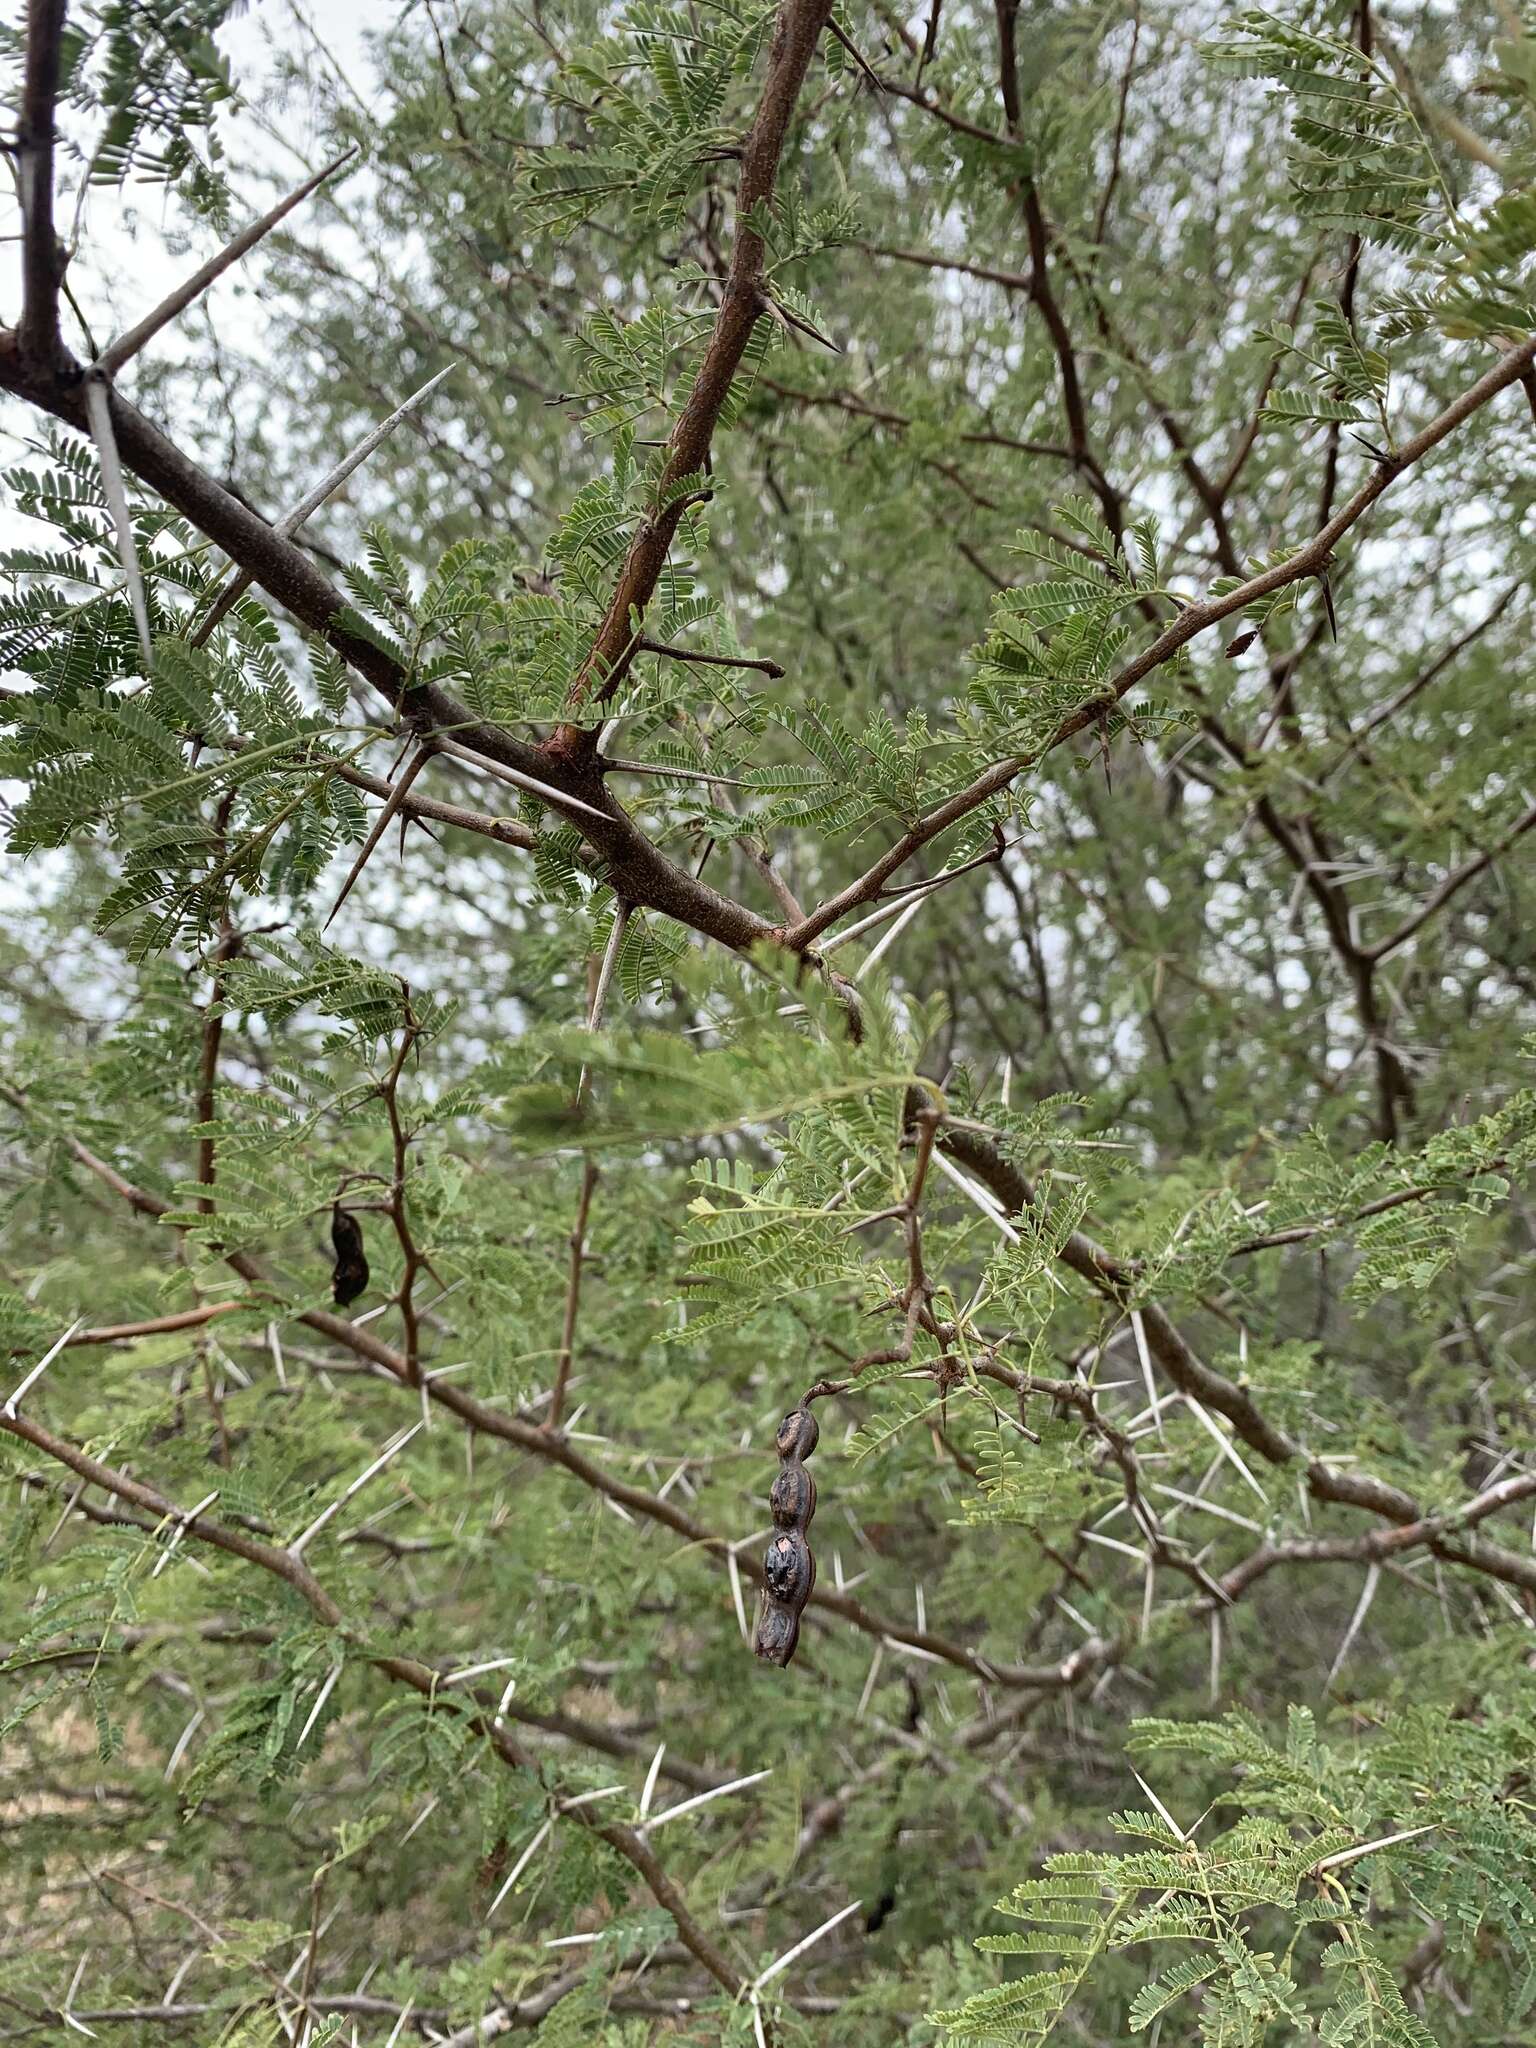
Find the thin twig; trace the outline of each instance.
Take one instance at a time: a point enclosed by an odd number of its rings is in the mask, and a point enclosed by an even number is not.
[[[101,375],[111,377],[131,360],[166,324],[179,315],[311,193],[357,154],[355,144],[294,190],[268,212],[244,229],[129,330],[99,354],[95,367]]]
[[[575,1219],[569,1237],[569,1263],[560,1345],[546,1425],[552,1431],[559,1430],[572,1363],[586,1248],[586,1234],[592,1198],[600,1173],[590,1153],[583,1158],[583,1171]],[[594,979],[586,1017],[586,1030],[599,1031],[607,997],[630,918],[629,905],[620,902],[615,908],[608,939]],[[588,1069],[584,1064],[578,1077],[575,1102],[579,1108],[589,1080]]]
[[[321,929],[327,929],[347,898],[392,819],[401,809],[413,783],[431,757],[431,745],[423,745],[417,749],[392,786],[389,794],[350,869]]]
[[[801,952],[847,912],[873,899],[889,880],[922,846],[999,794],[1058,745],[1100,721],[1105,712],[1200,633],[1323,567],[1340,541],[1394,482],[1466,421],[1515,382],[1536,357],[1536,337],[1510,349],[1450,405],[1382,463],[1321,531],[1284,559],[1219,596],[1190,603],[1095,697],[1064,717],[1046,741],[1029,754],[1010,756],[992,765],[964,789],[925,815],[862,875],[826,901],[783,937],[786,946]]]

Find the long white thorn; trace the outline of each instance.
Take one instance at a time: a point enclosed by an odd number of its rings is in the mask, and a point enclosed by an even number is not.
[[[396,427],[422,404],[433,389],[459,365],[457,358],[420,387],[337,463],[301,500],[278,520],[273,531],[286,540],[298,533],[317,509],[371,456]],[[192,636],[192,644],[201,646],[254,580],[248,572],[242,571],[218,594],[208,614]]]
[[[751,1642],[751,1632],[748,1623],[740,1569],[737,1561],[735,1545],[726,1551],[728,1573],[738,1626],[744,1642]]]
[[[773,1773],[771,1767],[730,1782],[722,1786],[709,1789],[665,1810],[647,1821],[641,1831],[647,1835],[668,1822],[715,1800],[760,1782]]]
[[[83,386],[86,411],[101,467],[103,488],[114,523],[120,560],[128,587],[133,615],[143,658],[145,676],[149,674],[154,660],[143,578],[129,504],[111,420],[109,386],[99,373],[87,373]]]
[[[1316,1876],[1348,1866],[1377,1851],[1415,1839],[1438,1828],[1443,1823],[1429,1823],[1372,1840],[1334,1853],[1321,1859],[1311,1867],[1308,1875]]]
[[[138,353],[159,330],[188,307],[304,199],[357,153],[350,147],[232,239],[143,318],[102,352],[95,366],[104,377],[112,375]]]
[[[70,1338],[86,1319],[82,1315],[74,1321],[23,1379],[6,1402],[2,1412],[9,1419],[15,1419],[21,1399],[42,1376],[66,1346]]]
[[[511,1668],[523,1660],[517,1656],[509,1656],[461,1668],[445,1676],[441,1682],[444,1687],[459,1684],[489,1673]]]
[[[339,1679],[343,1666],[335,1664],[321,1686],[294,1748],[301,1749],[320,1715],[331,1692]]]
[[[1150,1354],[1146,1338],[1143,1318],[1140,1310],[1131,1310],[1129,1318],[1148,1398],[1151,1405],[1156,1429],[1159,1437],[1163,1437],[1163,1427]]]
[[[935,1148],[931,1156],[934,1163],[940,1170],[1011,1243],[1021,1243],[1020,1234],[983,1189],[953,1166],[939,1148]]]
[[[649,1813],[661,1766],[667,1747],[666,1742],[662,1740],[652,1759],[643,1788],[639,1808],[639,1817],[643,1822]]]
[[[794,1961],[845,1919],[860,1909],[863,1900],[855,1900],[828,1919],[766,1967],[753,1982],[750,1989],[753,1994],[760,1992],[763,1986],[784,1970]]]
[[[1380,1562],[1372,1561],[1368,1567],[1360,1596],[1329,1670],[1324,1689],[1331,1689],[1346,1660],[1355,1639],[1364,1622],[1375,1596],[1381,1576]]]
[[[520,771],[481,755],[453,740],[437,736],[435,742],[440,750],[493,777],[539,798],[558,811],[575,812],[611,825],[613,821],[608,815],[583,801]]]
[[[297,1559],[311,1541],[355,1494],[407,1446],[422,1425],[418,1422],[391,1442],[373,1463],[353,1481],[289,1547],[289,1554]]]
[[[485,1919],[489,1920],[493,1916],[524,1870],[552,1831],[554,1823],[551,1817],[542,1824],[514,1866],[486,1912]]]
[[[1268,1507],[1269,1498],[1230,1440],[1223,1432],[1215,1420],[1198,1401],[1186,1393],[1183,1400],[1210,1435],[1226,1459],[1231,1463],[1253,1492]]]
[[[867,971],[876,967],[928,898],[926,893],[914,899],[902,909],[901,913],[889,927],[867,956],[855,969],[849,979],[856,982]]]
[[[1145,1780],[1133,1769],[1131,1774],[1153,1805],[1157,1812],[1181,1843],[1187,1842],[1189,1838],[1175,1820],[1170,1812]]]

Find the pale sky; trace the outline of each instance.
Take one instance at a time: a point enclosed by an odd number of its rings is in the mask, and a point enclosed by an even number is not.
[[[256,180],[236,178],[236,224],[271,205],[276,190],[301,182],[306,165],[315,164],[313,125],[301,103],[290,104],[270,115],[273,40],[291,50],[310,48],[317,72],[326,59],[314,46],[314,28],[351,87],[366,101],[374,90],[364,32],[390,24],[404,9],[372,0],[325,0],[302,6],[294,0],[254,0],[246,13],[220,30],[217,40],[250,107],[222,120],[227,155],[234,162],[270,165],[274,189],[261,190]],[[178,211],[158,186],[130,184],[124,191],[99,186],[87,196],[80,250],[69,279],[104,343],[116,325],[129,324],[217,247],[215,235],[201,228],[191,249],[186,247]],[[0,240],[0,321],[13,322],[19,305],[19,247],[13,239]],[[13,237],[20,223],[13,192],[0,193],[0,236]],[[66,316],[66,338],[79,353],[83,347],[77,327]],[[73,200],[59,208],[61,231],[67,234],[73,213]],[[8,406],[0,419],[12,429],[20,421],[17,409]],[[163,229],[169,226],[177,238],[175,254],[167,245]],[[286,148],[269,132],[268,119],[292,146]],[[220,288],[215,287],[210,301],[217,307]],[[6,435],[6,451],[14,446],[14,434]]]
[[[352,87],[366,100],[373,88],[364,31],[390,25],[402,8],[372,0],[321,0],[303,7],[294,0],[255,0],[245,15],[222,29],[218,39],[250,108],[225,117],[224,143],[231,162],[270,165],[273,178],[264,190],[258,177],[236,178],[234,215],[237,226],[270,207],[277,193],[302,181],[306,167],[318,167],[312,123],[300,103],[277,111],[274,123],[291,146],[285,149],[264,124],[271,105],[272,41],[279,37],[290,50],[313,44],[305,23],[322,23],[321,38]],[[180,211],[159,186],[130,186],[124,191],[99,186],[87,195],[80,251],[69,273],[72,288],[85,309],[101,345],[156,304],[179,281],[216,250],[220,239],[205,226],[188,239]],[[29,407],[0,397],[0,467],[10,467],[42,424]],[[0,547],[53,544],[55,535],[19,514],[0,487]],[[0,239],[0,321],[13,324],[20,307],[19,248],[15,239]],[[236,313],[232,331],[249,340],[250,300],[239,297],[239,266],[207,295],[216,319]],[[38,888],[46,857],[31,863],[25,878],[4,860],[0,834],[0,916],[18,901],[16,892]],[[20,223],[13,189],[0,187],[0,237],[14,238]],[[165,359],[182,348],[173,324],[151,344]],[[85,352],[78,325],[66,312],[65,338],[78,355]],[[72,192],[57,209],[61,232],[67,234],[75,212]],[[14,786],[0,785],[0,808],[19,793]],[[124,389],[132,396],[132,367],[123,374]],[[71,180],[72,165],[61,170],[61,184]],[[326,61],[316,50],[314,67]],[[95,139],[82,130],[81,143]]]

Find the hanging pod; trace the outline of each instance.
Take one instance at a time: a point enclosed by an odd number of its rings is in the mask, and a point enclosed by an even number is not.
[[[334,1253],[333,1280],[333,1300],[338,1307],[347,1307],[368,1287],[370,1275],[361,1228],[355,1216],[337,1205],[333,1209],[331,1236]]]
[[[776,1529],[764,1557],[764,1591],[754,1640],[757,1657],[782,1667],[791,1661],[798,1643],[800,1617],[815,1585],[816,1567],[805,1533],[816,1511],[816,1483],[802,1462],[815,1451],[820,1429],[810,1409],[803,1405],[785,1415],[776,1432],[776,1447],[782,1464],[770,1492],[770,1511]]]

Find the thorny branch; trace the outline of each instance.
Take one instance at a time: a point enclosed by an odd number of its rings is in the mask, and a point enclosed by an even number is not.
[[[421,750],[394,786],[340,763],[333,771],[386,806],[345,887],[349,889],[392,814],[433,820],[524,849],[533,841],[526,827],[417,794],[410,785],[451,728],[457,757],[538,778],[554,811],[578,826],[624,902],[661,909],[701,934],[738,949],[769,939],[804,955],[845,916],[887,897],[890,880],[929,843],[1006,790],[1047,753],[1085,731],[1200,633],[1292,584],[1326,573],[1338,545],[1391,485],[1536,364],[1535,339],[1516,345],[1436,418],[1378,463],[1365,484],[1336,511],[1338,432],[1333,433],[1316,532],[1302,548],[1221,598],[1186,601],[1100,697],[1076,708],[1034,752],[997,762],[914,824],[863,874],[806,914],[777,888],[782,927],[718,893],[662,854],[609,792],[596,729],[566,725],[542,749],[472,717],[438,686],[419,684],[343,623],[341,597],[281,526],[270,526],[199,470],[116,392],[109,396],[114,435],[126,465],[226,550],[237,567],[336,648],[422,738]],[[1150,1504],[1133,1438],[1109,1420],[1084,1380],[1031,1380],[989,1355],[982,1377],[1073,1410],[1115,1465],[1150,1557],[1192,1579],[1206,1608],[1226,1607],[1276,1567],[1389,1561],[1412,1549],[1536,1594],[1536,1565],[1482,1537],[1482,1524],[1536,1492],[1531,1474],[1503,1478],[1438,1514],[1367,1472],[1337,1469],[1269,1417],[1249,1389],[1207,1366],[1161,1306],[1143,1298],[1139,1271],[1079,1230],[1061,1247],[1060,1262],[1116,1312],[1140,1317],[1151,1353],[1180,1397],[1225,1420],[1232,1438],[1274,1467],[1296,1467],[1311,1499],[1372,1515],[1383,1528],[1261,1545],[1217,1580],[1166,1534]],[[393,1139],[392,1220],[402,1255],[401,1349],[322,1309],[300,1317],[316,1333],[483,1433],[539,1458],[724,1564],[736,1549],[664,1496],[628,1484],[559,1433],[574,1347],[594,1165],[586,1160],[573,1233],[559,1366],[546,1424],[505,1414],[430,1375],[413,1290],[421,1265],[404,1198],[410,1138],[396,1095],[418,1028],[411,1018],[382,1091]],[[62,3],[31,0],[18,161],[22,169],[25,297],[18,329],[0,337],[0,383],[79,429],[87,424],[80,372],[59,343],[52,168]],[[1372,973],[1536,823],[1536,808],[1453,871],[1378,942],[1358,941],[1347,891],[1314,817],[1291,817],[1266,795],[1252,808],[1316,902],[1378,1063],[1380,1132],[1390,1138],[1412,1093],[1395,1051],[1384,1042]],[[1090,446],[1081,361],[1057,282],[1073,268],[1029,179],[1017,187],[1031,259],[1027,273],[946,263],[1022,294],[1047,330],[1069,445],[970,432],[958,440],[1071,463],[1088,481],[1113,532],[1122,530],[1125,500]],[[908,1265],[898,1341],[857,1364],[910,1362],[920,1328],[943,1340],[924,1263],[920,1203],[936,1149],[984,1184],[1010,1216],[1034,1205],[1031,1184],[998,1149],[927,1103],[914,1113],[915,1162],[905,1201],[887,1216],[901,1221]],[[762,308],[762,244],[739,229],[707,357],[668,444],[664,492],[706,470],[713,430]],[[22,1412],[4,1416],[3,1427],[162,1529],[167,1522],[282,1579],[328,1628],[344,1619],[302,1560],[206,1516],[183,1516],[152,1489],[53,1436]],[[571,717],[610,698],[637,652],[710,660],[642,638],[638,624],[658,584],[684,501],[677,496],[637,533],[567,709]],[[1127,1648],[1095,1639],[1058,1665],[999,1667],[966,1644],[888,1622],[843,1592],[820,1588],[811,1604],[886,1643],[915,1650],[1020,1696],[1016,1710],[1110,1670]],[[785,0],[762,98],[743,153],[738,219],[771,194],[794,110],[827,10],[818,0]],[[1226,501],[1254,439],[1247,433],[1220,475],[1200,464],[1184,425],[1147,387],[1160,427],[1207,520],[1222,567],[1237,572]],[[726,1991],[741,1991],[742,1976],[695,1922],[642,1838],[572,1814],[620,1851],[676,1919],[688,1951]],[[1004,133],[963,120],[917,87],[884,80],[886,89],[972,139],[1014,150],[1020,122],[1015,0],[997,0]],[[65,1345],[102,1344],[191,1327],[264,1301],[268,1277],[251,1254],[227,1253],[251,1295],[133,1324],[72,1331]],[[481,1710],[476,1728],[513,1769],[538,1768],[499,1722],[515,1718],[627,1756],[612,1734],[553,1715]],[[74,1158],[139,1213],[156,1217],[170,1207],[68,1136]],[[214,981],[199,1077],[199,1120],[214,1118],[222,988]],[[785,396],[903,431],[911,422],[857,397],[780,388]],[[373,1655],[379,1670],[429,1697],[443,1674],[425,1664]],[[1233,1255],[1248,1255],[1322,1235],[1340,1220],[1328,1218],[1248,1240]],[[1347,739],[1341,762],[1440,671],[1435,664]],[[214,1141],[199,1140],[199,1210],[214,1212]],[[1291,716],[1294,660],[1271,663],[1276,712]],[[1361,1217],[1429,1197],[1437,1190],[1410,1187],[1367,1205]],[[1206,726],[1239,765],[1255,754],[1209,716]],[[97,366],[109,370],[150,334],[135,331]],[[987,1740],[1008,1718],[984,1716],[960,1740]],[[944,261],[912,250],[879,253],[925,267]],[[1359,268],[1358,240],[1346,261],[1346,303]],[[1362,3],[1358,27],[1368,47],[1371,16]],[[739,661],[773,676],[778,663]],[[601,982],[587,1021],[601,1018]],[[839,1794],[829,1830],[847,1809]]]
[[[574,716],[594,694],[599,704],[611,698],[640,644],[633,621],[642,616],[655,590],[686,503],[679,489],[706,469],[714,431],[758,320],[764,313],[765,248],[761,236],[746,223],[754,209],[771,201],[793,111],[821,32],[831,14],[830,0],[784,0],[776,25],[763,95],[741,151],[741,176],[736,201],[737,231],[713,332],[688,397],[670,437],[659,486],[660,509],[638,528],[627,554],[609,607],[584,666],[568,692],[567,711]],[[590,760],[598,744],[596,731],[562,727],[550,744],[550,752]]]
[[[1529,369],[1536,356],[1536,339],[1513,347],[1459,399],[1378,465],[1362,487],[1302,548],[1221,598],[1192,601],[1121,671],[1105,695],[1079,707],[1031,755],[1004,758],[916,823],[870,870],[786,929],[731,900],[667,858],[608,793],[592,729],[567,728],[554,746],[541,748],[470,716],[438,684],[413,682],[384,650],[347,629],[342,598],[299,546],[215,483],[116,392],[108,393],[116,448],[126,466],[194,522],[277,602],[322,636],[422,734],[453,730],[455,748],[539,782],[557,811],[563,801],[625,900],[660,911],[736,950],[770,940],[802,953],[843,916],[871,900],[922,846],[1000,794],[1050,751],[1103,719],[1106,710],[1207,628],[1325,567],[1338,543],[1394,481]],[[760,247],[749,231],[739,237],[711,348],[670,443],[669,469],[682,478],[697,470],[759,310]],[[781,19],[762,100],[743,158],[740,212],[771,191],[797,95],[824,15],[819,0],[792,0]],[[40,360],[25,325],[12,335],[0,331],[0,386],[83,431],[87,428],[80,368],[61,355]],[[633,653],[630,619],[655,587],[671,533],[665,515],[638,533],[593,656],[607,681],[612,663]],[[32,45],[36,108],[47,102],[50,44],[41,28]],[[1065,389],[1076,390],[1075,353],[1041,304],[1060,358]],[[521,828],[488,829],[460,809],[447,820],[519,844]],[[1078,431],[1080,400],[1067,399],[1074,460],[1092,462]],[[1031,186],[1022,193],[1036,239],[1047,231]],[[1006,82],[1013,20],[1005,0],[1000,19]],[[439,814],[413,792],[400,805],[410,816]],[[1108,516],[1112,494],[1105,479],[1098,487]],[[39,2],[34,14],[52,20],[55,10]],[[358,771],[337,770],[364,787]]]
[[[1153,1301],[1138,1305],[1152,1353],[1182,1396],[1227,1420],[1237,1438],[1274,1466],[1301,1462],[1305,1489],[1317,1501],[1359,1509],[1404,1528],[1423,1526],[1415,1538],[1449,1561],[1536,1593],[1536,1563],[1484,1540],[1472,1546],[1436,1532],[1409,1494],[1368,1474],[1329,1466],[1268,1419],[1249,1392],[1202,1362],[1168,1315]],[[422,1384],[428,1397],[470,1428],[557,1464],[588,1487],[760,1582],[761,1566],[669,1499],[624,1481],[552,1429],[507,1414],[428,1372],[418,1380],[406,1355],[345,1318],[317,1308],[298,1319],[406,1385]],[[1055,1666],[1011,1666],[986,1657],[930,1628],[913,1628],[877,1615],[850,1594],[818,1584],[809,1605],[877,1637],[950,1663],[1004,1689],[1031,1691],[1071,1688],[1115,1658],[1114,1646],[1093,1639]],[[989,1188],[1007,1214],[1016,1215],[1034,1206],[1029,1181],[990,1141],[967,1127],[935,1118],[935,1139],[945,1154]],[[1061,1245],[1060,1262],[1124,1311],[1137,1304],[1136,1273],[1077,1230]],[[163,1214],[169,1205],[128,1181],[71,1136],[64,1140],[78,1161],[145,1214]],[[902,1306],[905,1317],[926,1286],[916,1211],[901,1213],[909,1247],[917,1240],[915,1275]],[[261,1284],[261,1268],[245,1253],[225,1253],[227,1262],[251,1282]],[[0,1084],[0,1096],[25,1109],[25,1097]],[[1117,1451],[1096,1414],[1093,1432]],[[1181,1554],[1169,1547],[1166,1560],[1183,1571]],[[1318,1561],[1303,1550],[1293,1561]]]
[[[350,1636],[354,1627],[302,1559],[204,1514],[189,1514],[165,1499],[155,1488],[107,1465],[24,1415],[0,1413],[0,1428],[32,1446],[94,1486],[144,1512],[147,1530],[177,1527],[188,1536],[261,1569],[286,1584],[324,1627]],[[683,1943],[716,1983],[733,1995],[744,1989],[745,1982],[712,1938],[702,1929],[647,1841],[627,1824],[601,1820],[591,1807],[568,1804],[559,1809],[624,1857],[675,1922]],[[474,1731],[507,1767],[539,1777],[538,1764],[510,1732],[494,1705],[486,1703],[462,1708]],[[357,1653],[381,1673],[440,1706],[444,1699],[437,1670],[414,1659],[372,1650],[358,1642]]]
[[[421,1373],[419,1316],[415,1301],[415,1285],[425,1261],[417,1244],[409,1214],[408,1177],[410,1135],[400,1110],[399,1091],[404,1069],[421,1036],[422,1028],[412,1009],[409,988],[402,984],[404,1023],[389,1069],[379,1088],[389,1125],[392,1151],[392,1173],[388,1194],[388,1206],[392,1225],[401,1254],[402,1268],[396,1295],[401,1317],[406,1376],[413,1385],[419,1383]]]

